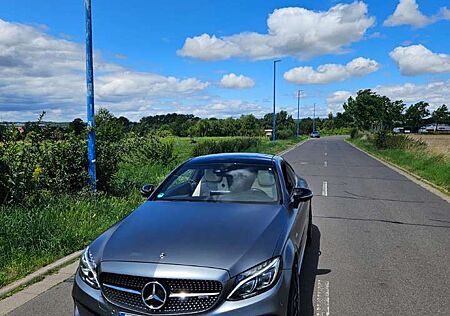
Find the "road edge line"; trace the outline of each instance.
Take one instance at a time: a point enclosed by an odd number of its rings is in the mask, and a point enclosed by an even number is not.
[[[389,168],[404,176],[413,182],[432,193],[439,197],[448,203],[450,203],[450,196],[442,192],[438,189],[436,185],[425,179],[409,171],[404,168],[393,163],[385,159],[378,157],[359,147],[355,145],[346,139],[345,138],[345,142],[352,146],[354,148],[366,154],[372,158],[378,161]]]

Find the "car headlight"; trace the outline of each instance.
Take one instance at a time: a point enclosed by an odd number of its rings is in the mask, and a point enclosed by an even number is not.
[[[236,285],[227,298],[229,300],[238,300],[243,299],[254,296],[263,292],[269,289],[275,282],[278,276],[280,269],[280,258],[276,256],[276,258],[266,261],[240,274],[236,278]]]
[[[90,286],[95,289],[99,289],[100,287],[97,276],[97,271],[96,273],[97,266],[91,253],[89,247],[87,247],[83,253],[80,260],[80,276],[84,282],[85,282]]]

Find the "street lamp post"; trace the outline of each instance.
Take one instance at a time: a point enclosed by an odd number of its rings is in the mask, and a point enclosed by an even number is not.
[[[282,60],[280,59],[273,61],[273,108],[272,127],[272,141],[275,142],[276,138],[276,64]]]
[[[304,91],[302,90],[298,90],[297,99],[297,123],[296,136],[299,137],[300,133],[300,116],[299,112],[300,106],[300,101],[301,93]]]
[[[86,67],[87,103],[87,115],[88,137],[88,172],[92,191],[96,192],[96,162],[95,141],[94,98],[94,89],[93,66],[92,32],[91,0],[84,0],[86,20]]]

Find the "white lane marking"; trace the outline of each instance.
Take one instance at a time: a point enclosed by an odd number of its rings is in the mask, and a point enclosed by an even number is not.
[[[327,196],[328,194],[328,188],[327,181],[323,181],[322,194],[322,196]]]
[[[316,316],[328,316],[330,315],[329,304],[329,281],[324,281],[318,280],[317,285],[317,289],[316,310]]]
[[[324,161],[324,167],[327,167],[327,161]]]
[[[329,155],[327,154],[329,153],[325,152],[325,156]]]

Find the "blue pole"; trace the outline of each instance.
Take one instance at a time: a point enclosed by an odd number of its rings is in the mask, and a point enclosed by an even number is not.
[[[274,60],[273,63],[273,108],[272,127],[272,141],[275,142],[276,138],[276,63],[280,62],[282,60]]]
[[[92,27],[91,4],[91,0],[85,0],[86,30],[86,73],[87,95],[87,115],[88,137],[88,172],[92,191],[96,192],[96,163],[95,140],[95,123],[94,116],[95,112],[94,107],[94,94],[93,61],[92,36]]]
[[[297,121],[296,136],[299,137],[299,130],[300,120],[299,116],[300,100],[300,96],[301,90],[298,90],[297,101],[298,101],[297,104]]]

